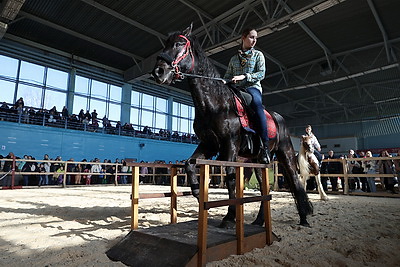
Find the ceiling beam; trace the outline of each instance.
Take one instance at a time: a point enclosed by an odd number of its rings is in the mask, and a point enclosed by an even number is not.
[[[26,0],[3,0],[0,4],[0,40],[2,39],[6,32],[8,28],[8,24],[10,24],[15,18],[20,11],[21,8],[25,1]]]
[[[346,80],[355,78],[373,73],[386,70],[389,69],[399,67],[399,63],[395,63],[391,64],[372,69],[365,70],[363,71],[348,75],[343,76],[338,78],[325,80],[320,82],[304,84],[303,85],[286,88],[281,89],[273,91],[263,93],[263,95],[270,95],[280,93],[290,92],[291,91],[298,90],[315,87],[327,85],[340,82]]]
[[[142,24],[111,9],[105,6],[100,4],[97,2],[93,0],[79,0],[104,12],[115,17],[116,18],[126,22],[131,25],[137,28],[147,32],[156,36],[157,37],[163,39],[161,40],[166,40],[167,36],[152,29]]]
[[[367,0],[368,4],[378,26],[380,30],[384,41],[384,45],[386,52],[388,63],[390,63],[397,60],[395,57],[394,53],[392,58],[392,54],[391,51],[392,49],[388,41],[388,36],[378,13],[372,0]]]
[[[100,41],[88,36],[74,31],[49,21],[23,11],[20,11],[20,15],[24,16],[26,18],[47,26],[57,30],[61,31],[70,35],[92,43],[101,46],[110,50],[126,56],[132,58],[134,61],[139,60],[143,60],[143,58],[139,56],[121,49]]]
[[[345,1],[346,0],[321,0],[306,6],[287,15],[273,21],[257,29],[258,33],[258,38],[269,35],[270,34],[284,29],[288,27],[292,24],[297,23],[316,14],[321,12]],[[227,40],[209,48],[205,49],[206,54],[209,56],[213,54],[217,53],[235,46],[239,44],[238,37],[232,37]]]

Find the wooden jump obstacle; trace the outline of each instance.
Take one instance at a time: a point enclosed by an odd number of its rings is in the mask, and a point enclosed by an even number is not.
[[[177,168],[183,166],[174,164],[168,165],[163,165],[171,168],[171,194],[167,194],[171,197],[171,224],[144,229],[138,229],[138,209],[139,199],[146,196],[139,195],[139,166],[150,166],[146,163],[128,163],[132,168],[132,220],[130,233],[106,253],[111,260],[118,261],[130,266],[204,266],[208,262],[222,259],[234,254],[242,254],[257,248],[262,248],[279,239],[272,233],[270,205],[268,170],[267,165],[261,164],[230,162],[203,160],[198,159],[191,162],[200,166],[200,191],[198,220],[177,223],[177,196],[187,194],[177,192]],[[210,166],[236,167],[236,199],[212,201],[208,201],[208,189],[210,173]],[[208,209],[230,205],[236,205],[236,229],[218,228],[220,221],[208,219]],[[251,197],[244,197],[244,167],[255,168],[262,168],[262,183],[261,196]],[[244,211],[243,204],[256,201],[264,201],[264,213],[265,227],[248,224],[244,225]],[[159,197],[160,193],[156,193],[155,197]]]

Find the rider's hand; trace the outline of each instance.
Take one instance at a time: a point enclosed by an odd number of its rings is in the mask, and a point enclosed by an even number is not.
[[[232,78],[232,82],[234,83],[238,83],[237,82],[245,79],[247,77],[244,75],[237,75],[239,76],[235,76]]]

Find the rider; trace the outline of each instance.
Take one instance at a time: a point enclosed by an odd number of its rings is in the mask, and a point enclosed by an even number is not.
[[[312,129],[311,125],[307,125],[305,129],[306,134],[304,135],[306,136],[310,136],[311,138],[311,142],[314,148],[314,154],[317,158],[320,164],[321,164],[322,158],[322,156],[320,152],[321,151],[321,147],[319,142],[318,141],[317,137],[312,133]]]
[[[238,86],[246,88],[247,92],[251,94],[253,99],[251,105],[255,113],[258,132],[262,140],[263,144],[259,160],[263,163],[270,163],[270,152],[268,144],[269,140],[265,114],[264,113],[264,108],[262,104],[262,89],[260,81],[264,79],[266,70],[265,59],[262,52],[254,49],[254,47],[257,41],[257,30],[250,28],[243,30],[241,37],[241,44],[238,53],[231,58],[224,78],[238,84]]]

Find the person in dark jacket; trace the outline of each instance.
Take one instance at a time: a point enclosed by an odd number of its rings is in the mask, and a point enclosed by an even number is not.
[[[330,150],[327,157],[328,161],[326,164],[326,172],[329,174],[338,174],[343,173],[342,170],[342,163],[338,161],[333,161],[331,162],[328,160],[333,159],[339,159],[339,157],[335,155],[333,150]],[[338,191],[338,176],[333,176],[335,175],[331,176],[330,175],[329,179],[331,183],[332,189],[332,191]]]

